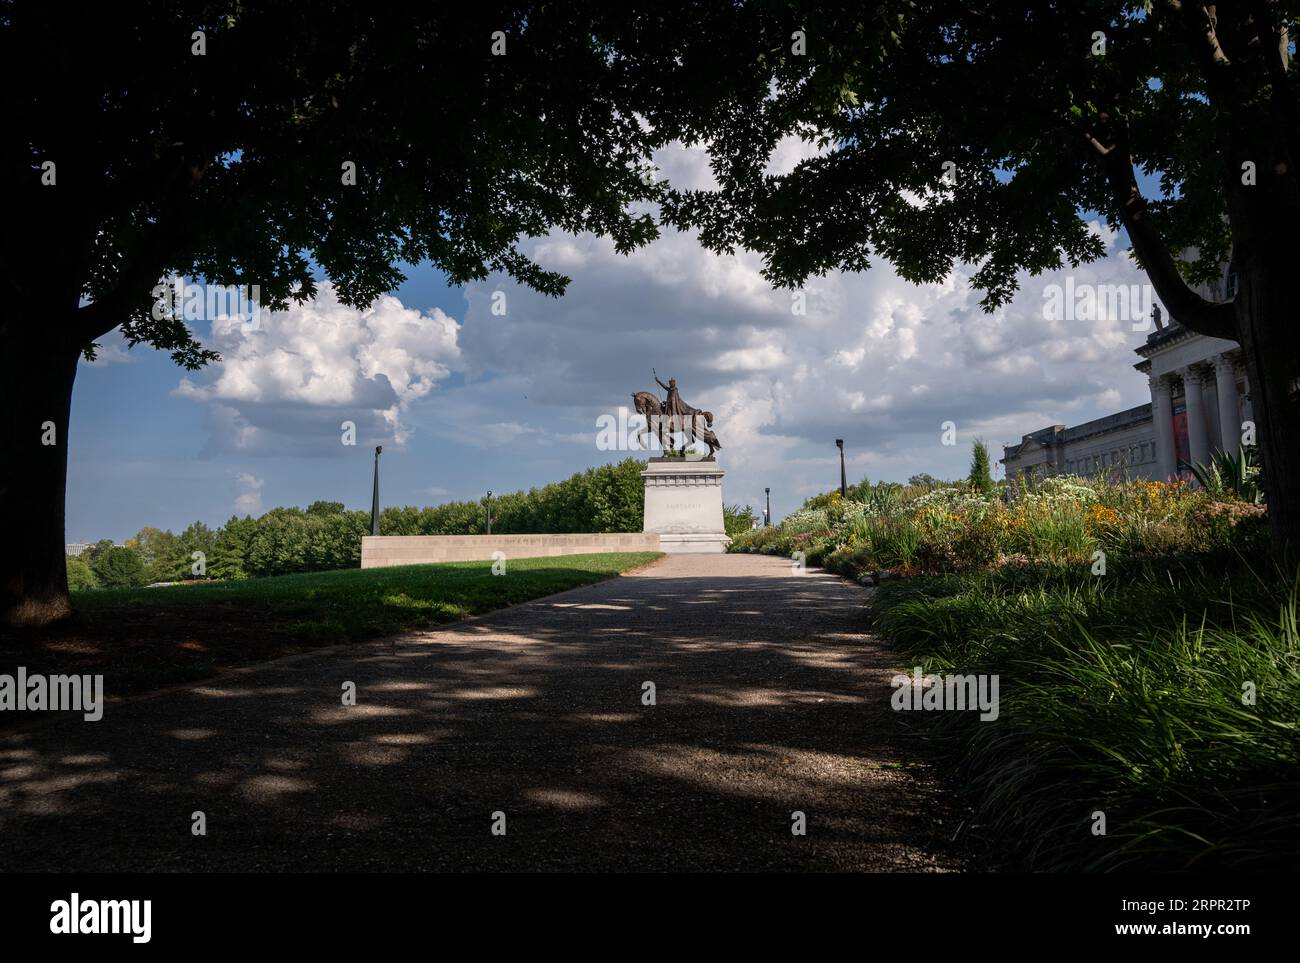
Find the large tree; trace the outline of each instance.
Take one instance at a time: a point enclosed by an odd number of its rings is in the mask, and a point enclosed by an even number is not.
[[[0,622],[44,623],[69,612],[62,539],[70,401],[78,360],[117,327],[129,341],[166,350],[191,369],[216,359],[185,322],[154,295],[159,279],[175,275],[218,285],[257,285],[265,309],[313,296],[319,276],[329,278],[346,304],[364,305],[402,281],[401,265],[430,262],[458,284],[499,271],[546,293],[559,294],[566,280],[521,256],[516,240],[558,229],[609,236],[625,251],[655,236],[645,205],[662,190],[646,174],[653,143],[639,101],[662,94],[654,85],[636,84],[615,49],[640,42],[632,17],[607,16],[599,6],[538,3],[402,4],[390,11],[356,2],[207,3],[153,1],[73,19],[57,3],[6,3],[0,22],[6,212],[0,278],[6,310],[0,321],[0,546]],[[644,36],[671,36],[667,18],[650,15]]]
[[[1009,302],[1021,277],[1101,258],[1104,246],[1085,221],[1099,212],[1128,235],[1135,255],[1171,316],[1193,331],[1241,343],[1265,468],[1270,524],[1279,548],[1300,546],[1300,332],[1294,283],[1300,272],[1297,74],[1290,69],[1297,2],[1194,3],[1189,0],[1026,0],[920,0],[875,4],[814,1],[787,5],[749,4],[739,9],[725,46],[759,53],[731,64],[728,86],[686,121],[711,152],[717,189],[676,193],[664,208],[671,223],[698,229],[708,248],[762,252],[768,279],[791,288],[832,269],[861,270],[880,257],[913,282],[940,282],[959,264],[968,265],[990,311]],[[819,151],[787,174],[765,169],[774,146],[795,133]],[[1239,282],[1230,300],[1208,300],[1193,288],[1218,277],[1229,261]]]
[[[705,1],[691,5],[526,2],[422,5],[392,11],[349,2],[294,0],[262,5],[154,0],[90,20],[30,0],[6,4],[0,20],[7,228],[0,237],[0,281],[8,310],[0,321],[0,621],[45,622],[68,612],[62,541],[70,397],[79,358],[114,327],[194,368],[215,359],[182,320],[160,309],[153,292],[160,278],[177,274],[216,284],[258,285],[266,308],[311,297],[323,275],[349,304],[364,305],[402,280],[401,265],[430,261],[458,284],[499,271],[553,295],[565,280],[522,257],[515,242],[556,228],[609,235],[624,252],[655,236],[646,204],[662,200],[671,222],[696,228],[709,248],[759,250],[771,281],[787,286],[832,269],[860,270],[881,256],[912,281],[936,281],[968,262],[990,309],[1008,301],[1020,276],[1103,255],[1079,212],[1102,211],[1127,231],[1165,306],[1191,329],[1238,339],[1245,352],[1267,471],[1271,521],[1280,543],[1300,539],[1300,329],[1290,321],[1289,275],[1297,263],[1296,89],[1287,51],[1291,6],[1258,2],[1217,8],[1183,2],[944,0]],[[644,174],[654,148],[675,137],[709,144],[719,189],[671,196]],[[772,148],[790,132],[821,142],[825,152],[783,177],[765,171]],[[1207,303],[1184,283],[1210,277],[1230,255],[1242,282],[1232,304]],[[1161,172],[1162,196],[1140,196],[1137,168]],[[1202,253],[1191,265],[1173,256],[1191,247]]]

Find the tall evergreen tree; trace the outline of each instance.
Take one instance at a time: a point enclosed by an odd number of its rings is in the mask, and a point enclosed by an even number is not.
[[[989,453],[985,442],[979,438],[973,442],[971,464],[968,476],[968,484],[972,491],[986,494],[993,490],[994,484],[991,474]]]

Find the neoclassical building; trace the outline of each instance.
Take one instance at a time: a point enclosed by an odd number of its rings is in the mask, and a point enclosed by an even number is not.
[[[1156,328],[1136,351],[1141,359],[1133,366],[1148,378],[1152,402],[1076,426],[1053,425],[1023,436],[1021,443],[1004,447],[1003,463],[1008,478],[1031,469],[1038,474],[1105,474],[1163,480],[1186,473],[1188,463],[1210,464],[1213,451],[1238,452],[1245,423],[1253,420],[1248,383],[1237,343],[1196,334],[1175,321],[1163,326],[1157,319]],[[1231,295],[1231,277],[1200,293],[1221,300],[1224,293]]]

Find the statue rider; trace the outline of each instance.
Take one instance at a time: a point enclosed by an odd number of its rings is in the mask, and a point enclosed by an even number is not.
[[[668,384],[664,384],[657,376],[657,372],[652,368],[654,379],[667,394],[667,398],[662,407],[663,414],[669,416],[689,416],[698,413],[698,409],[691,407],[684,402],[680,395],[675,378],[670,378]]]

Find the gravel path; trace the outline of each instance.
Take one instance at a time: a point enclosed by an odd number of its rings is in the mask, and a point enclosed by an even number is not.
[[[958,822],[917,757],[920,747],[888,700],[897,656],[861,629],[865,589],[824,573],[793,574],[789,561],[762,556],[672,556],[634,574],[387,643],[324,651],[226,675],[203,684],[109,705],[98,724],[62,717],[0,735],[0,870],[358,870],[491,869],[931,871],[966,868],[951,843]],[[357,686],[357,706],[341,705],[341,686],[350,680]],[[807,835],[791,834],[793,811],[806,814]],[[205,813],[207,836],[191,834],[193,812]],[[505,813],[506,835],[492,835],[493,812]],[[643,682],[654,682],[657,705],[643,705]]]

